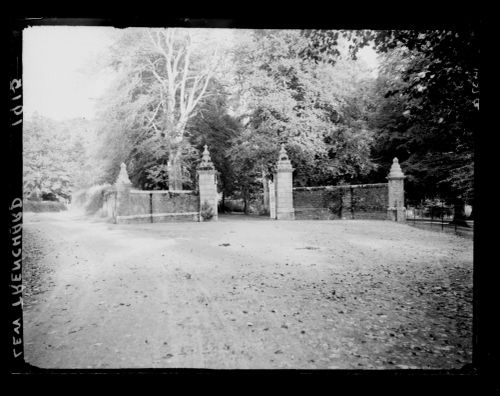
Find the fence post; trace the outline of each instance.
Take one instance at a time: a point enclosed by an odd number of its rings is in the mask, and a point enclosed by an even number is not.
[[[127,222],[121,217],[129,215],[130,207],[130,192],[132,185],[129,179],[125,163],[122,163],[120,171],[117,179],[115,183],[116,187],[117,194],[116,207],[116,214],[115,223]]]
[[[402,171],[397,158],[394,158],[388,177],[387,175],[388,183],[388,219],[394,221],[403,222],[406,220],[406,216],[404,204],[404,179],[405,177]]]

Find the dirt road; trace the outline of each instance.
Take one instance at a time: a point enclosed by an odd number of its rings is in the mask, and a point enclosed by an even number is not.
[[[71,213],[45,214],[26,213],[24,218],[25,326],[25,358],[28,363],[45,368],[142,368],[146,367],[354,369],[375,368],[459,368],[472,361],[472,240],[383,221],[276,221],[222,216],[219,222],[118,225],[83,218]]]

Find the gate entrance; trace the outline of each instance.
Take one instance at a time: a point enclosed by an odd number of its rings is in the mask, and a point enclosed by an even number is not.
[[[225,198],[222,206],[227,210],[226,214],[231,215],[245,215],[249,216],[282,220],[292,220],[295,218],[293,204],[293,167],[282,143],[277,162],[273,168],[271,175],[265,175],[263,171],[261,182],[260,180],[262,195],[256,195],[252,194],[250,198],[246,197],[242,193],[233,195],[236,199],[229,199]],[[243,199],[238,196],[242,194]]]

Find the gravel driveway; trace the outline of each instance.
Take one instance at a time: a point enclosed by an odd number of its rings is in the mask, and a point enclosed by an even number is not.
[[[472,360],[472,240],[386,221],[339,220],[327,221],[276,221],[238,216],[221,216],[220,222],[116,225],[70,213],[26,213],[24,218],[25,358],[28,363],[45,368],[161,368],[181,367],[214,368],[380,369],[411,368],[459,369]]]

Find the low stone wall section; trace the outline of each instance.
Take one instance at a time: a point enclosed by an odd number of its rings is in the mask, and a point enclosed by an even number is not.
[[[121,209],[122,213],[117,214],[117,203],[118,195],[116,189],[111,189],[105,192],[102,210],[102,214],[115,222],[124,223],[143,223],[177,221],[199,221],[199,197],[194,191],[171,192],[167,190],[161,191],[130,190],[128,197],[122,204]]]
[[[388,183],[378,183],[376,184],[353,185],[337,186],[307,187],[299,187],[293,189],[293,201],[296,219],[324,219],[328,220],[335,219],[387,219],[388,193]]]

